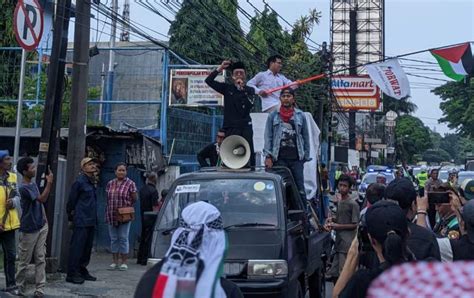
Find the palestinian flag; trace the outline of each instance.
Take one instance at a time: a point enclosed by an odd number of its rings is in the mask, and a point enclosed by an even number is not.
[[[439,64],[444,74],[449,77],[457,81],[463,80],[466,75],[472,74],[473,66],[473,59],[471,51],[470,43],[466,43],[461,45],[448,48],[439,49],[431,50],[431,54],[435,57]]]

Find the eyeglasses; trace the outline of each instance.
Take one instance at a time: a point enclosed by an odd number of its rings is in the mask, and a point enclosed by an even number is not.
[[[225,136],[219,135],[215,136],[220,139],[223,138],[225,138]]]
[[[235,70],[234,72],[233,70],[233,75],[236,76],[245,76],[245,71]]]

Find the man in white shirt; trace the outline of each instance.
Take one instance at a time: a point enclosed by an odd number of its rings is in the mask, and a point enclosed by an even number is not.
[[[265,92],[265,90],[290,84],[293,82],[280,73],[282,65],[282,61],[283,57],[279,55],[273,55],[267,59],[267,63],[268,70],[261,72],[254,76],[251,80],[247,82],[247,86],[254,88],[256,94],[260,95],[262,103],[262,111],[268,113],[274,111],[278,111],[280,108],[280,91],[276,91],[269,94]],[[291,87],[296,89],[296,85]]]

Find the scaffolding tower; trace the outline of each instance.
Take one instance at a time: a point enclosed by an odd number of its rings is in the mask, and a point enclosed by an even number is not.
[[[356,63],[357,65],[380,60],[384,58],[385,53],[384,32],[384,4],[385,0],[332,0],[331,7],[331,51],[335,60],[333,63],[333,70],[336,71],[349,68],[350,52],[350,27],[351,23],[350,16],[351,12],[356,15],[354,24],[356,25],[356,43],[354,46],[356,50]],[[358,67],[356,73],[361,74],[365,73],[365,69]],[[343,73],[348,74],[349,70]]]

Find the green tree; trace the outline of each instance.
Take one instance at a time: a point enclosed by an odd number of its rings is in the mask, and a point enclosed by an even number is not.
[[[422,154],[426,150],[432,146],[429,128],[425,127],[422,121],[415,117],[408,115],[404,115],[397,118],[395,130],[396,143],[397,157],[403,162],[407,162],[411,163],[415,162],[414,157],[415,154]]]
[[[407,98],[401,99],[400,100],[384,95],[383,98],[383,105],[384,113],[385,113],[391,110],[397,112],[397,114],[410,114],[416,111],[417,107],[416,105]]]
[[[243,43],[244,37],[238,21],[235,0],[230,1],[218,0],[201,0],[197,1],[189,0],[183,0],[181,7],[170,27],[169,32],[170,37],[169,44],[171,49],[188,58],[203,64],[218,64],[225,59],[232,58],[247,62],[252,59],[250,54]]]
[[[20,71],[21,51],[15,50],[0,50],[0,98],[9,99],[16,98],[18,94],[18,88]],[[0,47],[17,47],[18,45],[15,38],[13,27],[13,15],[17,0],[0,0],[1,7],[0,14]]]
[[[438,122],[447,123],[448,127],[457,131],[460,135],[472,138],[474,138],[474,81],[472,78],[469,84],[465,84],[464,82],[449,82],[432,90],[433,93],[439,96],[442,100],[440,104],[440,108],[443,112],[443,117]]]
[[[442,162],[447,162],[451,161],[451,157],[449,153],[446,151],[442,149],[429,149],[424,152],[422,156],[423,160],[429,163],[436,163],[438,164]]]

